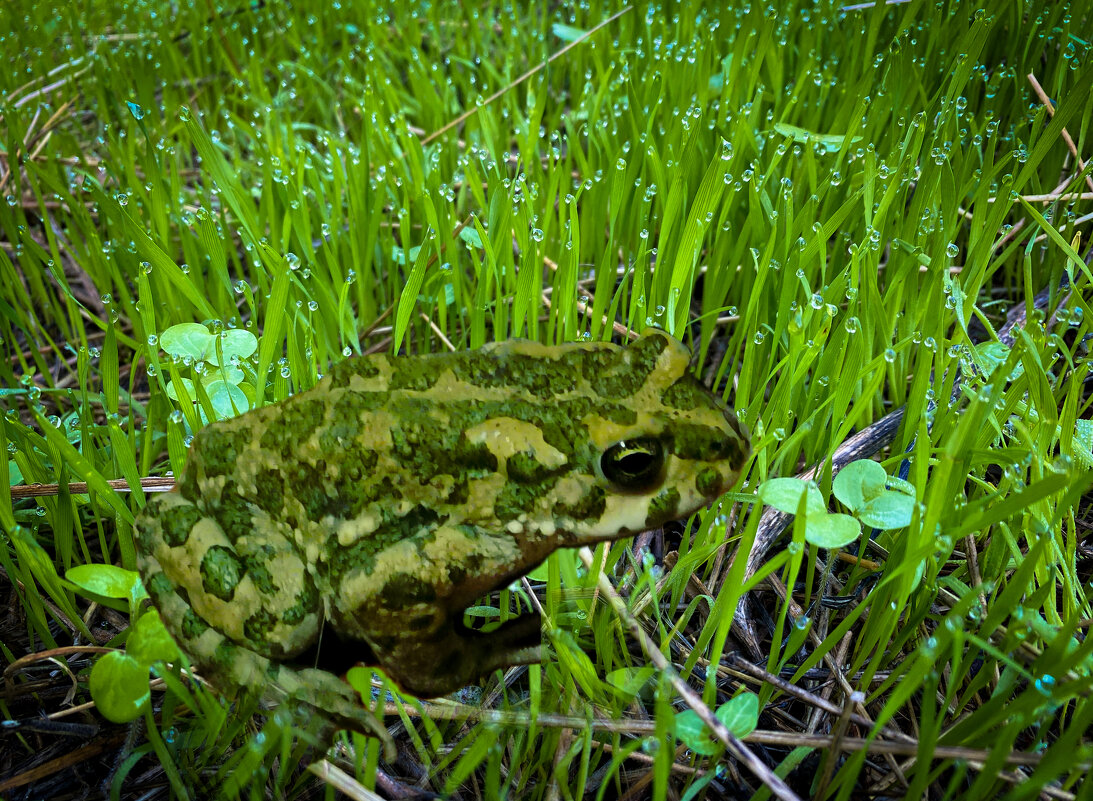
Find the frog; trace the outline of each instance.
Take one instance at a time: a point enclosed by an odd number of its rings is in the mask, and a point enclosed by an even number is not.
[[[627,345],[589,341],[549,345],[514,339],[463,351],[411,356],[367,355],[339,361],[311,388],[274,403],[205,426],[195,434],[175,490],[150,500],[135,522],[138,570],[161,619],[203,678],[227,695],[268,688],[320,710],[341,727],[386,736],[343,677],[356,664],[377,666],[401,691],[421,697],[445,696],[504,667],[537,663],[542,659],[541,624],[536,614],[522,614],[487,632],[464,625],[466,607],[531,571],[555,551],[624,538],[691,515],[731,489],[750,454],[748,432],[725,402],[692,375],[690,349],[666,332],[649,328]]]

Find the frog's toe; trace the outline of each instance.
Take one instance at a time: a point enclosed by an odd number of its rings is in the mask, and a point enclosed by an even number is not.
[[[291,699],[317,710],[337,727],[378,738],[383,744],[385,761],[393,762],[398,755],[394,741],[384,725],[364,706],[359,693],[346,682],[325,671],[314,669],[296,670],[282,667],[276,676],[275,685]]]

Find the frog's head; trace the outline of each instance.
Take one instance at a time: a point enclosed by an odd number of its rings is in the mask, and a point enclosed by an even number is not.
[[[618,352],[618,372],[631,376],[633,391],[617,399],[634,413],[604,417],[594,411],[583,420],[588,439],[588,453],[595,482],[585,482],[587,497],[603,498],[603,505],[595,504],[598,514],[572,520],[565,528],[582,543],[617,538],[685,517],[715,500],[735,483],[750,453],[748,433],[721,399],[699,382],[690,371],[691,353],[684,344],[659,330],[647,329],[640,338]]]
[[[556,547],[623,537],[690,515],[734,485],[749,455],[748,434],[725,404],[691,374],[691,354],[685,345],[660,330],[649,329],[626,347],[595,341],[550,346],[524,341],[509,341],[413,364],[420,377],[397,376],[386,396],[397,440],[392,448],[415,479],[398,487],[402,499],[450,521],[457,520],[484,531],[505,531],[519,539],[523,565],[541,558]]]

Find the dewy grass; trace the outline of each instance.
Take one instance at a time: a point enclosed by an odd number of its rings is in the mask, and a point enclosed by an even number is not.
[[[1093,760],[1089,482],[1093,473],[1088,245],[1093,204],[1093,10],[1086,3],[806,3],[621,7],[597,1],[535,10],[455,4],[198,4],[21,2],[6,7],[0,80],[0,401],[6,410],[0,440],[11,478],[0,501],[0,566],[21,610],[0,646],[7,661],[29,657],[8,679],[7,712],[22,722],[63,709],[54,695],[30,695],[46,678],[44,648],[92,642],[123,646],[118,618],[81,620],[88,603],[59,578],[76,564],[134,565],[131,518],[143,501],[140,480],[180,466],[202,408],[214,408],[199,365],[171,362],[158,337],[183,322],[253,332],[259,349],[239,367],[259,403],[310,387],[335,361],[368,350],[424,352],[520,336],[554,343],[659,325],[694,344],[696,369],[730,398],[754,437],[746,485],[690,529],[665,531],[632,556],[625,541],[595,553],[649,636],[713,711],[743,691],[758,693],[761,715],[745,743],[800,796],[1076,797]],[[554,554],[532,584],[473,610],[487,619],[536,592],[550,621],[547,661],[461,705],[391,699],[387,714],[426,788],[471,797],[740,796],[788,792],[751,771],[725,771],[726,751],[674,737],[682,696],[629,638],[572,553]],[[149,721],[167,733],[123,752],[99,778],[118,798],[158,759],[176,795],[307,793],[291,718],[268,717],[261,740],[175,681]],[[813,467],[832,511],[830,460],[850,436],[902,408],[894,441],[868,454],[915,489],[912,525],[862,538],[850,556],[813,549],[790,527],[769,553],[757,580],[742,567],[764,512],[751,493],[763,480]],[[72,776],[54,772],[49,790],[27,771],[72,744],[30,729],[4,749],[0,794],[52,794]],[[357,778],[373,785],[379,753],[358,747]],[[166,385],[192,379],[192,404],[180,409]],[[1013,310],[1025,317],[1004,345],[998,337]],[[69,667],[85,672],[91,657],[77,651]]]

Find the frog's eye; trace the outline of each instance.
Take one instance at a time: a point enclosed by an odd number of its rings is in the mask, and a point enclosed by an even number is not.
[[[664,453],[661,443],[654,437],[640,437],[619,442],[608,448],[600,458],[600,468],[604,477],[619,488],[626,491],[639,492],[648,490],[658,485],[663,477],[665,462]]]

